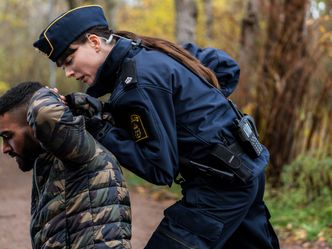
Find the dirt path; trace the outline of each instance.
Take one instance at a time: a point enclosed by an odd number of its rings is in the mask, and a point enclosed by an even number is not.
[[[16,166],[14,160],[8,158],[0,155],[0,249],[31,249],[29,234],[30,205],[31,185],[31,173],[22,173]],[[164,202],[150,201],[146,194],[133,191],[130,196],[131,197],[133,217],[133,233],[132,244],[134,249],[143,249],[148,239],[161,220],[163,215],[163,209],[171,204],[173,201]]]
[[[0,249],[31,249],[29,234],[30,201],[31,181],[31,173],[23,173],[18,170],[14,161],[4,156],[0,155]],[[132,243],[133,249],[143,249],[148,239],[162,218],[164,209],[174,201],[166,201],[160,202],[150,199],[146,193],[140,193],[136,191],[132,191],[130,197],[131,197],[133,217],[133,234]],[[282,249],[299,249],[303,248],[314,249],[322,249],[328,247],[305,247],[297,245],[283,245]]]

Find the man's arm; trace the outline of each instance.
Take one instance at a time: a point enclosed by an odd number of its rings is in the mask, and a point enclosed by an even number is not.
[[[40,141],[43,148],[52,153],[59,158],[63,160],[67,160],[76,163],[83,164],[92,159],[96,151],[96,143],[92,136],[85,130],[84,120],[82,116],[74,116],[70,110],[61,100],[59,95],[46,88],[42,88],[35,93],[31,99],[28,111],[28,123],[33,128],[36,138]]]

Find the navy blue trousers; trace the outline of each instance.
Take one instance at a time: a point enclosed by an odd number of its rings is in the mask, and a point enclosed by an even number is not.
[[[263,173],[254,180],[248,184],[244,184],[238,181],[234,181],[230,183],[225,181],[215,182],[205,178],[196,178],[191,181],[186,180],[183,186],[183,199],[165,210],[164,214],[165,216],[150,239],[145,249],[183,249],[187,248],[200,249],[279,249],[279,244],[278,239],[269,221],[270,215],[263,201],[263,197],[265,186],[265,179]]]

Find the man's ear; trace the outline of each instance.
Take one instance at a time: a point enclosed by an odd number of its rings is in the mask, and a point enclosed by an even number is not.
[[[91,47],[93,47],[98,53],[100,50],[101,45],[101,41],[100,39],[97,35],[93,34],[90,34],[87,39],[88,39],[88,41]]]

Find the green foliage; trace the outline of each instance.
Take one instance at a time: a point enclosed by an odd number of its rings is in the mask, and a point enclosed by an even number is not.
[[[281,190],[279,191],[286,193],[286,194],[271,197],[271,192],[267,191],[266,201],[272,215],[271,221],[275,227],[281,239],[291,236],[295,237],[295,239],[304,241],[308,240],[313,241],[325,239],[332,245],[332,241],[331,237],[332,231],[331,227],[332,221],[332,208],[331,204],[332,200],[330,196],[322,196],[307,204],[300,204],[299,200],[303,199],[302,194],[298,191],[285,192]]]
[[[283,187],[289,190],[301,191],[303,198],[302,202],[308,203],[319,197],[329,193],[332,195],[332,158],[327,156],[328,157],[319,158],[318,155],[301,155],[293,163],[286,167],[282,179],[283,183]]]
[[[281,235],[281,237],[291,235],[300,240],[320,240],[325,239],[332,244],[332,227],[332,187],[331,183],[332,175],[332,158],[328,157],[319,157],[316,155],[303,155],[286,167],[282,175],[283,186],[279,189],[274,189],[267,191],[266,199],[272,214],[272,221]]]

